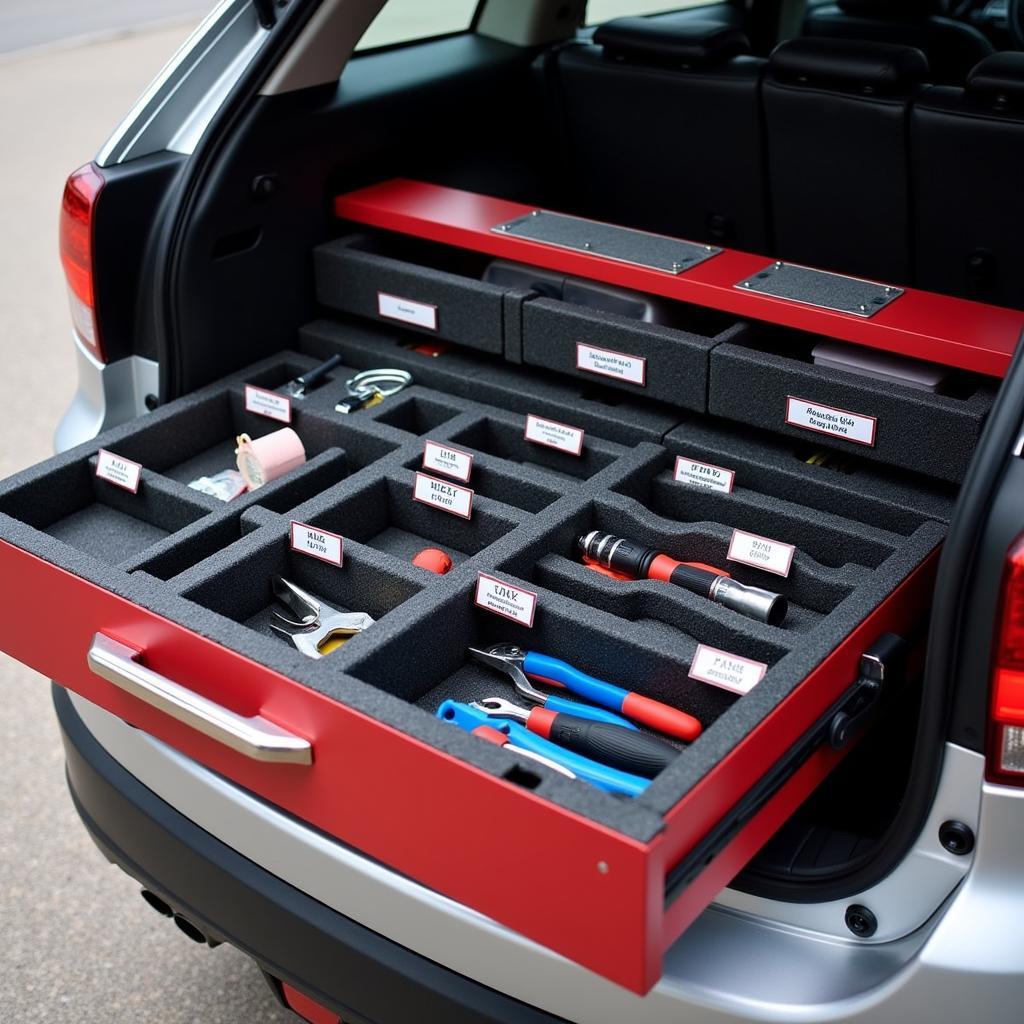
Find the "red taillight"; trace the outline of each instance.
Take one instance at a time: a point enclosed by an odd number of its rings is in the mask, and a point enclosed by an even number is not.
[[[992,680],[991,729],[988,764],[990,779],[1024,787],[1024,535],[1011,548],[1007,556],[1001,598],[1001,605],[997,628]]]
[[[66,182],[61,206],[59,242],[61,258],[68,286],[73,324],[80,338],[101,361],[105,360],[95,312],[93,253],[93,223],[98,197],[105,182],[94,166],[87,164],[72,173]]]

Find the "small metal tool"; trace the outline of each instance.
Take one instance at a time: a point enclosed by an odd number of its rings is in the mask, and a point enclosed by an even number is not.
[[[275,597],[297,618],[290,618],[275,609],[273,614],[284,626],[270,622],[271,628],[294,644],[297,650],[309,657],[318,659],[332,652],[353,636],[374,624],[375,620],[365,612],[341,612],[318,600],[283,577],[275,577],[272,584]]]
[[[320,384],[331,371],[341,364],[342,360],[340,354],[335,354],[320,364],[291,381],[285,385],[286,392],[294,398],[303,399],[306,394]]]
[[[623,717],[598,707],[566,700],[556,695],[549,695],[539,690],[530,682],[523,668],[527,652],[515,644],[497,644],[485,649],[469,648],[470,654],[477,660],[507,675],[520,695],[532,702],[553,711],[562,712],[595,721],[601,721],[635,730],[636,726]]]
[[[471,734],[519,755],[543,765],[569,778],[576,779],[576,774],[550,758],[512,743],[507,735],[499,729],[484,725],[474,728]]]
[[[345,382],[350,396],[335,405],[335,411],[344,414],[350,414],[397,393],[413,383],[413,377],[409,372],[395,368],[379,368],[362,371]]]

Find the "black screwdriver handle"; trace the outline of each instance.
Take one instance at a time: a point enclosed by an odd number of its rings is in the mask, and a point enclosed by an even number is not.
[[[553,718],[547,736],[552,742],[611,767],[646,778],[653,778],[670,764],[679,755],[679,750],[670,744],[654,736],[608,723],[588,720],[567,714],[556,714]]]
[[[298,382],[304,385],[305,389],[310,389],[317,384],[334,369],[341,364],[342,359],[340,354],[336,354],[314,367],[297,378]]]

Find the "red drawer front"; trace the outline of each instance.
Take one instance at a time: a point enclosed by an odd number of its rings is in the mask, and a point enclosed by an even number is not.
[[[0,647],[15,658],[271,802],[389,866],[638,993],[646,992],[660,977],[662,953],[761,846],[835,763],[833,752],[813,756],[667,909],[664,896],[666,874],[745,794],[855,679],[859,653],[883,632],[902,630],[926,608],[936,561],[934,554],[863,625],[668,815],[665,830],[649,846],[633,841],[430,747],[5,542],[0,542],[0,578],[19,581],[18,601],[8,600],[0,624]],[[270,764],[250,759],[149,706],[89,670],[86,657],[97,631],[139,651],[146,667],[238,714],[262,717],[313,744],[312,765]],[[59,634],[37,610],[44,606],[61,610]]]

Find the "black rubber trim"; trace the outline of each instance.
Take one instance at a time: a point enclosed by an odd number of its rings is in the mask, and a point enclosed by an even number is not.
[[[560,1020],[441,966],[385,938],[307,896],[228,847],[171,807],[117,763],[88,731],[63,688],[53,686],[53,698],[65,748],[68,783],[78,813],[103,854],[211,936],[224,939],[254,959],[263,972],[284,981],[340,1015],[349,1024],[483,1024],[557,1024]]]

